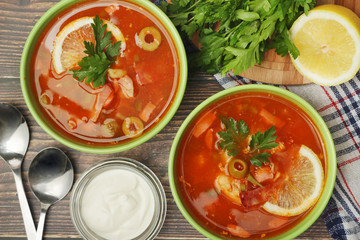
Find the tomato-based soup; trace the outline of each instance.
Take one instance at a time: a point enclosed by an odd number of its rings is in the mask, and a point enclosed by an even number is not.
[[[177,153],[176,168],[177,187],[188,211],[204,228],[223,238],[243,238],[256,239],[272,237],[280,234],[300,222],[317,202],[318,196],[313,202],[311,206],[302,211],[295,210],[291,212],[287,209],[278,215],[265,210],[265,204],[267,200],[286,208],[287,203],[297,201],[297,197],[293,193],[288,194],[286,189],[290,186],[297,187],[300,178],[304,177],[304,182],[300,183],[300,189],[303,185],[305,193],[309,189],[315,189],[312,183],[306,183],[308,165],[303,157],[299,157],[300,148],[315,154],[321,170],[318,175],[325,175],[325,150],[318,130],[304,111],[292,103],[273,94],[256,93],[239,93],[230,97],[226,97],[209,106],[196,117],[189,126],[183,136]],[[225,117],[237,121],[242,120],[247,126],[249,130],[248,135],[237,145],[239,152],[232,155],[223,149],[221,144],[226,136],[220,134],[224,129],[224,124],[220,119]],[[250,160],[252,152],[251,145],[251,138],[255,138],[256,132],[264,133],[271,128],[276,131],[276,143],[273,148],[262,150],[263,153],[271,155],[261,166],[253,165]],[[246,175],[240,175],[233,174],[243,171],[245,166]],[[322,177],[319,187],[324,185]],[[322,192],[322,187],[314,191]]]
[[[143,134],[159,122],[166,113],[174,98],[179,79],[179,63],[175,46],[168,32],[158,19],[141,7],[127,1],[84,1],[73,6],[61,13],[48,24],[35,47],[31,65],[31,76],[32,86],[47,118],[72,137],[84,142],[90,142],[100,144],[106,144],[130,140]],[[80,31],[67,35],[62,46],[60,55],[53,52],[60,41],[56,39],[77,24],[81,24],[88,18],[95,18],[96,15],[108,26],[112,25],[111,40],[114,44],[116,38],[121,38],[121,52],[111,64],[106,74],[104,85],[95,86],[85,81],[79,81],[73,75],[71,70],[80,68],[78,64],[66,66],[67,62],[76,57],[80,61],[85,55],[84,41],[77,38],[94,42],[93,32],[90,23]],[[65,69],[56,70],[54,62],[62,63]],[[117,37],[115,29],[121,30]]]

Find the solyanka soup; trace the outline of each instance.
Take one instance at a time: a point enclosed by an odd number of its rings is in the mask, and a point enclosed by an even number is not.
[[[178,54],[173,40],[169,33],[160,20],[149,12],[143,7],[129,1],[84,1],[74,5],[62,12],[48,24],[39,38],[34,50],[31,62],[30,77],[32,88],[43,113],[51,124],[75,141],[85,144],[108,145],[128,142],[145,134],[161,121],[168,112],[175,99],[179,85],[180,71]]]
[[[327,165],[326,152],[322,137],[309,116],[298,106],[286,99],[272,93],[246,91],[226,96],[209,105],[205,108],[189,122],[178,143],[174,159],[173,173],[176,191],[183,207],[191,219],[208,232],[222,239],[265,239],[275,237],[291,229],[306,217],[317,203],[322,194],[325,182]]]

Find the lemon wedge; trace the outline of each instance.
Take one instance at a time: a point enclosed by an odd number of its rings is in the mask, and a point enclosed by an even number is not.
[[[54,47],[52,53],[52,62],[56,73],[59,74],[68,70],[76,66],[81,59],[87,55],[84,52],[85,48],[84,41],[95,42],[93,30],[91,25],[93,22],[93,17],[82,17],[71,22],[66,25],[57,35],[54,43]],[[112,23],[106,20],[103,20],[103,24],[107,24],[107,31],[111,31],[112,35],[116,41],[122,41],[121,47],[122,51],[125,47],[125,40],[122,33],[118,27]]]
[[[311,149],[304,145],[302,145],[299,151],[298,157],[295,161],[293,166],[280,181],[280,182],[272,196],[263,206],[266,211],[273,214],[283,216],[295,216],[304,212],[313,206],[319,198],[322,192],[324,181],[324,174],[322,164],[318,157]]]
[[[290,30],[290,37],[300,52],[300,56],[295,59],[292,58],[293,63],[299,72],[308,79],[320,85],[337,85],[352,79],[360,68],[360,20],[358,16],[349,9],[338,5],[321,5],[311,10],[307,16],[303,14],[296,20]]]

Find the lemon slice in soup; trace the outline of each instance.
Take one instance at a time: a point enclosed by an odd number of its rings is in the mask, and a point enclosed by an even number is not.
[[[309,148],[303,145],[302,145],[299,151],[298,157],[294,161],[293,165],[282,179],[270,198],[263,206],[266,211],[273,214],[283,216],[296,216],[306,211],[316,203],[321,194],[324,182],[324,176],[322,164],[317,155]]]
[[[52,61],[54,68],[55,72],[59,74],[68,70],[76,66],[81,59],[87,55],[83,52],[87,49],[85,49],[84,41],[95,42],[93,30],[91,25],[93,22],[93,17],[82,17],[71,22],[66,25],[58,34],[55,40],[52,55]],[[107,25],[107,31],[110,31],[115,41],[122,41],[121,48],[122,52],[125,48],[125,40],[122,33],[119,28],[112,23],[104,19],[102,23]]]

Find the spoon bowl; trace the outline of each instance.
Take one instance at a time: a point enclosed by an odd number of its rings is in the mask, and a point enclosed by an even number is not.
[[[7,162],[13,173],[17,190],[19,200],[22,214],[28,239],[34,239],[36,235],[36,230],[23,186],[21,175],[21,167],[29,142],[29,130],[26,122],[20,111],[13,106],[7,103],[0,103],[0,158],[3,158]]]
[[[27,150],[29,142],[29,132],[28,127],[24,118],[20,112],[16,108],[9,104],[5,103],[0,103],[0,154],[3,159],[11,166],[9,167],[21,165],[24,156]]]
[[[69,159],[64,152],[57,148],[51,147],[45,149],[38,153],[32,161],[29,168],[28,176],[31,190],[41,203],[41,211],[37,231],[36,239],[42,239],[46,213],[49,207],[53,204],[65,197],[70,190],[74,179],[74,174],[72,165]]]

